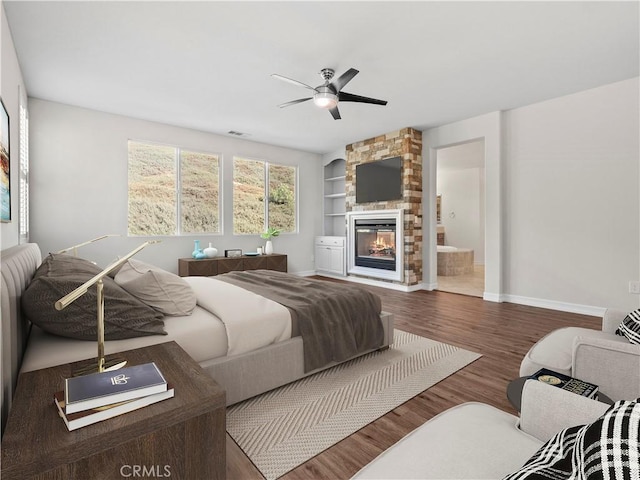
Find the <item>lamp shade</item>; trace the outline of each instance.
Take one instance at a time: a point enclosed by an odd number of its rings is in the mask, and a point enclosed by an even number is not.
[[[338,96],[330,89],[326,87],[319,87],[318,92],[314,95],[313,100],[315,105],[319,107],[328,109],[332,108],[336,106],[338,102]]]

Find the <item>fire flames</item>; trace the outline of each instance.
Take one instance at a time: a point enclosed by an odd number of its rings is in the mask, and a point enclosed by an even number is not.
[[[375,241],[371,242],[369,249],[369,254],[376,256],[395,256],[395,245],[388,243],[382,238],[378,237]]]

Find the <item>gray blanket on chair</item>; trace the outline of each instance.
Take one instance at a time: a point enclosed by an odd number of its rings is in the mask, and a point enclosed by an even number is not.
[[[304,345],[304,367],[305,373],[333,362],[341,362],[360,353],[380,347],[383,341],[384,333],[380,317],[381,309],[381,301],[378,296],[358,286],[342,283],[309,279],[290,274],[268,270],[231,272],[216,276],[216,279],[241,287],[281,304],[289,309],[292,317],[292,332],[299,331]]]

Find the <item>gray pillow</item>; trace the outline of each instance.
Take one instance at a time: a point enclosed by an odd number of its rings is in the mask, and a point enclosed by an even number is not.
[[[55,302],[100,272],[100,268],[87,261],[69,255],[59,254],[52,254],[45,259],[22,296],[22,307],[25,314],[30,321],[49,333],[76,339],[96,341],[97,335],[97,295],[95,286],[90,287],[87,293],[61,311],[55,309]],[[103,278],[105,302],[105,340],[112,340],[159,334],[166,335],[161,314],[138,300],[116,284],[112,278],[107,276]]]
[[[102,269],[94,263],[80,257],[67,254],[50,253],[42,262],[40,266],[36,271],[32,280],[42,277],[56,277],[65,276],[71,274],[86,274],[90,278],[100,273]]]
[[[165,315],[174,316],[190,315],[196,307],[196,297],[190,285],[182,278],[177,275],[152,265],[130,258],[120,269],[114,279],[116,283],[141,301]]]

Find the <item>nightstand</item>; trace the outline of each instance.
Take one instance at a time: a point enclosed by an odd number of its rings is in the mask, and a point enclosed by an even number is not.
[[[91,362],[83,361],[20,374],[18,383],[2,441],[2,466],[1,475],[3,480],[32,478],[45,479],[121,479],[127,477],[186,479],[225,479],[226,451],[225,391],[206,372],[174,342],[160,344],[119,353],[131,365],[154,361],[169,383],[174,385],[175,393],[174,397],[123,415],[69,432],[61,419],[53,402],[53,393],[63,389],[64,381],[76,368]]]

